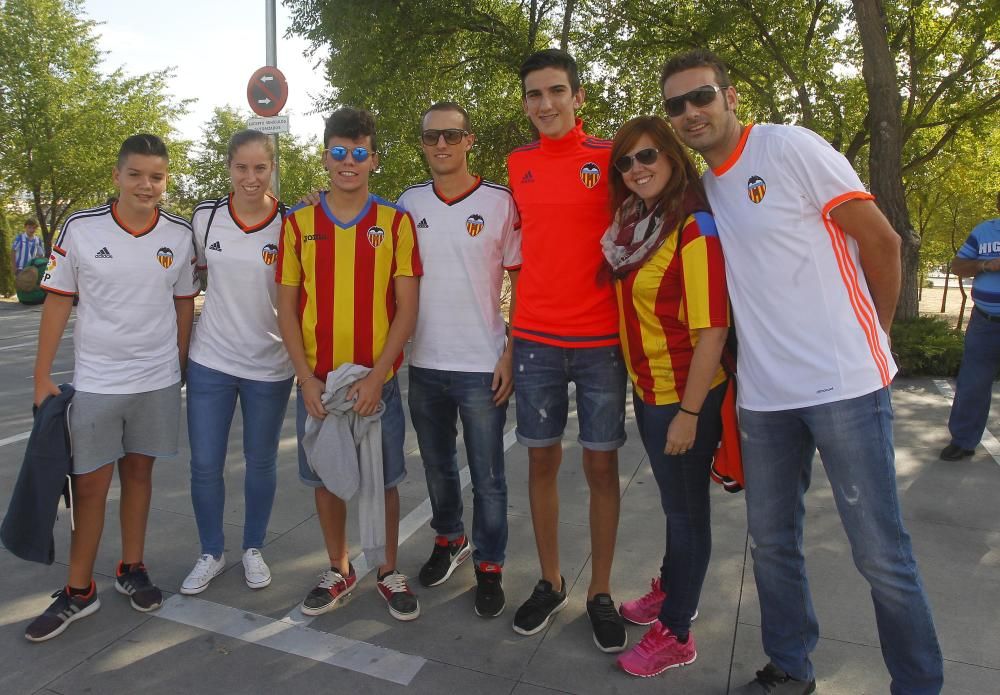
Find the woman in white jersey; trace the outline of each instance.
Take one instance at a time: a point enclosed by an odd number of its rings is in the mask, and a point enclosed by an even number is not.
[[[648,676],[695,661],[697,654],[690,624],[696,611],[710,556],[711,542],[709,495],[710,471],[721,432],[720,410],[728,380],[720,362],[729,327],[729,308],[722,251],[696,168],[667,123],[660,117],[636,117],[622,126],[612,144],[609,186],[616,216],[601,242],[615,281],[622,349],[633,385],[635,418],[661,497],[661,504],[667,519],[667,540],[661,568],[648,595],[622,604],[621,615],[631,622],[651,626],[640,642],[617,659],[620,666],[631,675]]]
[[[204,307],[194,332],[187,375],[187,412],[191,454],[191,495],[200,537],[201,554],[181,587],[182,594],[199,594],[225,568],[223,522],[225,498],[224,471],[229,433],[238,398],[242,414],[243,451],[245,460],[244,491],[243,567],[247,586],[256,589],[268,586],[272,576],[261,554],[276,489],[276,455],[294,372],[278,333],[275,302],[274,268],[284,207],[268,193],[274,165],[274,152],[270,136],[246,129],[235,134],[229,142],[228,161],[232,190],[227,196],[197,204],[191,220],[199,268],[208,273],[208,288]]]

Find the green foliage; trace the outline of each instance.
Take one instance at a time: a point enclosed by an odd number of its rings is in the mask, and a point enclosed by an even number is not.
[[[16,232],[12,230],[8,217],[0,207],[0,249],[3,249],[0,265],[0,297],[8,296],[14,293],[15,291],[10,258],[11,258],[11,247]]]
[[[891,332],[893,354],[899,367],[899,376],[953,376],[957,374],[963,351],[963,334],[953,329],[947,321],[939,317],[921,316],[914,319],[894,322]]]
[[[0,7],[0,34],[9,38],[0,43],[0,178],[9,190],[27,191],[47,245],[66,216],[74,209],[102,202],[112,190],[111,171],[121,141],[137,132],[152,132],[169,140],[171,121],[184,109],[184,104],[171,102],[165,93],[169,71],[129,76],[119,70],[104,76],[100,70],[100,55],[93,22],[81,19],[81,4],[75,0],[6,0]]]
[[[170,201],[173,210],[179,214],[189,215],[197,202],[223,195],[230,190],[230,178],[227,166],[228,143],[233,134],[246,128],[249,113],[227,106],[216,108],[212,118],[203,126],[201,139],[188,157],[185,169],[178,177],[178,194]],[[302,141],[284,134],[279,141],[280,198],[286,203],[293,204],[309,192],[328,187],[328,179],[322,165],[319,136]]]

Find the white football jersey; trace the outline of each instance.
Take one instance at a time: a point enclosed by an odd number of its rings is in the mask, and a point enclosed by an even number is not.
[[[282,207],[275,199],[271,215],[254,226],[245,225],[233,211],[231,194],[226,197],[199,203],[191,216],[198,268],[208,268],[208,282],[204,307],[193,334],[190,358],[199,364],[236,377],[261,381],[278,381],[292,377],[294,370],[280,337],[277,323],[275,270],[282,219]]]
[[[766,124],[748,127],[737,149],[723,165],[705,173],[704,182],[725,255],[727,278],[739,346],[738,357],[739,398],[742,408],[769,411],[811,406],[862,396],[888,385],[897,371],[886,336],[879,323],[860,262],[857,243],[834,223],[829,211],[849,199],[872,199],[848,161],[820,136],[802,127]]]
[[[504,270],[516,270],[521,266],[519,217],[509,189],[478,179],[469,191],[453,199],[443,198],[430,181],[407,188],[399,198],[398,205],[410,213],[414,221],[424,273],[420,282],[418,317],[410,355],[410,364],[424,368],[463,372],[492,372],[505,347],[505,324],[499,309]]]
[[[116,217],[116,204],[79,211],[68,218],[53,246],[42,287],[52,293],[80,296],[74,333],[74,387],[80,391],[110,394],[140,393],[164,388],[180,381],[175,298],[191,298],[198,294],[191,228],[186,220],[158,209],[151,226],[139,231],[130,230]]]

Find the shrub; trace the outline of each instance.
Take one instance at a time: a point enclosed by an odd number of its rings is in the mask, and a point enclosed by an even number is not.
[[[957,331],[943,318],[931,316],[922,316],[911,320],[894,322],[891,332],[893,354],[899,367],[899,376],[953,376],[957,374],[963,351],[964,335]]]

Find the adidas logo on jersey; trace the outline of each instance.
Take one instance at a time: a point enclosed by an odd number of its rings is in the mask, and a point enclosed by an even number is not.
[[[209,250],[212,250],[221,252],[222,250],[221,244],[218,240],[214,242],[209,246]]]
[[[429,228],[426,218],[422,218],[417,225],[418,230],[419,229],[425,229]]]
[[[114,258],[110,252],[107,247],[104,247],[95,254],[95,258],[102,259],[109,259]]]
[[[521,180],[521,184],[534,183],[534,178],[531,171],[529,169],[524,175]]]

